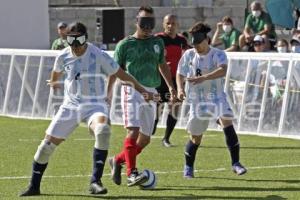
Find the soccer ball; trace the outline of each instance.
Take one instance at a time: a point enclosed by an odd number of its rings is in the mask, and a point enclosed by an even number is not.
[[[157,178],[154,172],[150,170],[146,169],[142,172],[142,173],[147,176],[148,180],[144,183],[140,185],[140,189],[146,190],[149,189],[154,189],[156,187],[157,183]]]

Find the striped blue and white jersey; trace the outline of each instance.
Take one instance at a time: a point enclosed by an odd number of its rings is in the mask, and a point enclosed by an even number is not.
[[[185,77],[189,77],[200,76],[211,72],[217,69],[220,65],[227,64],[227,58],[225,52],[221,50],[216,48],[210,47],[209,51],[206,55],[202,55],[198,54],[194,48],[188,50],[184,53],[179,62],[178,66],[177,73]],[[204,81],[200,84],[196,84],[194,85],[187,82],[188,86],[188,91],[186,92],[188,100],[191,100],[199,102],[206,102],[219,103],[220,99],[226,97],[224,90],[224,77],[216,79]]]
[[[106,80],[107,76],[111,75],[117,72],[120,66],[106,53],[95,46],[87,42],[87,47],[86,51],[83,55],[78,57],[72,53],[71,47],[67,47],[60,53],[56,59],[53,70],[56,72],[64,72],[64,97],[63,106],[70,108],[75,108],[82,104],[94,104],[98,102],[102,102],[106,96]]]

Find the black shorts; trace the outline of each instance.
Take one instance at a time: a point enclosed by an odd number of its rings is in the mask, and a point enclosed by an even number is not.
[[[158,87],[156,89],[160,95],[161,99],[161,102],[169,102],[170,96],[169,88],[168,87],[164,79],[161,76],[161,85]],[[176,78],[172,78],[173,84],[175,88],[176,89],[177,89],[176,80]]]

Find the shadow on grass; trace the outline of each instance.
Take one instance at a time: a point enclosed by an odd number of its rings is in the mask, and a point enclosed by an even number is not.
[[[202,178],[208,179],[223,180],[238,181],[255,182],[273,182],[271,183],[275,182],[291,184],[300,184],[300,179],[289,180],[287,179],[251,179],[235,178],[237,179],[233,178],[227,178],[213,177],[209,177],[199,176],[201,177],[196,177],[194,178],[204,179]]]
[[[269,146],[269,147],[256,146],[250,147],[252,146],[241,146],[241,149],[245,149],[256,150],[260,149],[261,150],[300,150],[300,146]],[[204,145],[200,147],[204,148],[213,149],[227,149],[227,147],[225,146],[210,146],[212,145],[207,146]]]
[[[134,199],[138,200],[147,199],[163,199],[168,200],[175,199],[182,200],[187,199],[185,200],[196,199],[229,199],[236,200],[234,199],[241,200],[239,199],[248,200],[286,200],[287,198],[275,195],[269,195],[265,197],[245,197],[237,196],[239,197],[231,196],[214,196],[202,195],[204,196],[198,195],[188,194],[184,194],[180,196],[140,196],[142,195],[136,196],[129,196],[122,195],[118,196],[100,195],[94,195],[74,194],[43,194],[40,196],[59,197],[68,197],[74,199],[90,198],[109,199]]]

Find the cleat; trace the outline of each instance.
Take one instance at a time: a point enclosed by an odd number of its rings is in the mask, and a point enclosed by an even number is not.
[[[170,142],[164,139],[163,138],[162,143],[163,146],[168,148],[173,146]]]
[[[148,180],[148,178],[145,174],[141,173],[139,174],[137,170],[135,168],[134,172],[133,170],[129,176],[128,175],[127,182],[127,186],[130,187],[140,185],[144,183]]]
[[[238,162],[232,165],[232,171],[238,175],[242,175],[246,173],[247,171],[247,169],[242,165]]]
[[[104,187],[103,186],[101,180],[98,184],[97,182],[91,183],[90,188],[89,190],[91,194],[106,194],[108,192],[106,188]]]
[[[109,164],[111,169],[111,173],[112,179],[115,184],[120,185],[121,183],[121,172],[122,168],[121,164],[118,164],[115,159],[116,158],[112,157],[110,158],[109,159]]]
[[[39,189],[37,190],[31,187],[29,187],[26,191],[22,192],[19,196],[21,197],[28,196],[36,196],[41,194]]]
[[[185,165],[184,168],[183,177],[189,179],[194,178],[194,172],[193,167],[192,167]]]

